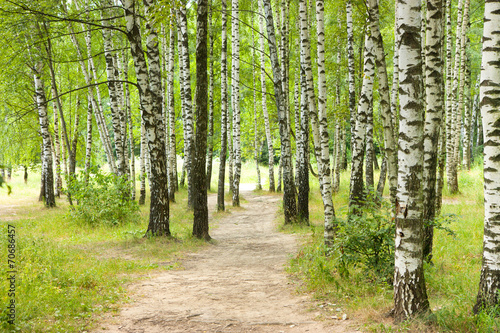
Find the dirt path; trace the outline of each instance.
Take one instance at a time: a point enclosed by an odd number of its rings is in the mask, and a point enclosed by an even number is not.
[[[99,325],[95,332],[145,333],[166,332],[343,332],[355,331],[348,327],[349,321],[336,321],[337,325],[313,320],[319,313],[307,311],[313,305],[308,297],[295,295],[293,285],[289,285],[284,268],[289,255],[297,250],[297,242],[294,236],[277,232],[273,221],[277,210],[278,196],[260,196],[248,191],[242,191],[242,195],[247,202],[220,221],[217,228],[211,230],[211,236],[216,240],[216,244],[201,252],[189,255],[181,264],[184,269],[168,271],[131,287],[132,302],[124,307],[120,312]],[[214,210],[216,197],[212,195],[209,199],[210,211]]]

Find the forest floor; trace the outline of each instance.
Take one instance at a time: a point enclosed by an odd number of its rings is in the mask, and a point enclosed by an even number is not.
[[[94,332],[138,333],[143,332],[300,332],[357,332],[355,324],[351,319],[337,320],[320,305],[313,301],[309,295],[299,294],[295,291],[297,285],[287,277],[285,266],[290,255],[297,251],[299,238],[295,235],[278,232],[275,219],[280,197],[251,192],[253,185],[241,184],[242,205],[221,218],[216,227],[211,226],[210,234],[214,240],[211,245],[200,252],[189,254],[181,261],[178,269],[158,273],[148,279],[133,283],[127,287],[131,300],[119,312],[108,314]],[[209,211],[215,211],[216,195],[212,194],[209,198]],[[342,318],[341,308],[332,313]]]

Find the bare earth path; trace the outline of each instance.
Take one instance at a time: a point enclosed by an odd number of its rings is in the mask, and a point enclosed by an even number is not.
[[[347,326],[348,322],[337,322],[338,325],[327,327],[326,323],[317,322],[313,318],[319,313],[307,312],[311,305],[310,299],[305,296],[299,296],[294,293],[294,287],[288,284],[284,266],[290,254],[297,250],[297,242],[294,236],[277,232],[273,221],[278,207],[279,198],[275,196],[260,196],[248,191],[242,191],[242,195],[247,202],[243,201],[242,208],[234,210],[220,221],[217,228],[211,230],[211,236],[217,241],[207,249],[191,255],[181,262],[183,269],[168,271],[132,286],[132,302],[124,307],[120,312],[99,325],[95,332],[145,333],[166,332],[343,332],[355,331]],[[214,211],[216,196],[209,196],[209,210]]]

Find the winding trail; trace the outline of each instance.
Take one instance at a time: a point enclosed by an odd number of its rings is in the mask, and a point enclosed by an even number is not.
[[[313,320],[319,312],[306,312],[312,305],[310,297],[297,295],[287,279],[284,267],[290,254],[297,250],[297,241],[294,235],[276,232],[274,220],[280,199],[276,196],[263,196],[252,193],[247,186],[242,186],[242,206],[221,219],[217,228],[211,229],[211,235],[216,241],[214,245],[197,253],[189,254],[181,263],[183,269],[167,271],[131,287],[132,302],[124,307],[119,313],[99,324],[95,332],[139,333],[174,332],[338,332],[354,332],[347,322],[337,321],[335,326],[327,327],[327,323]],[[209,211],[215,211],[216,196],[211,195],[209,199]]]

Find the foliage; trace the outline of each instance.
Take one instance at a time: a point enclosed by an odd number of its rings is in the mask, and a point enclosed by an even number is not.
[[[351,213],[347,219],[337,219],[337,223],[338,229],[335,244],[335,249],[338,253],[337,266],[341,275],[345,277],[349,277],[349,270],[353,267],[361,266],[364,273],[368,276],[378,278],[391,283],[394,269],[394,238],[395,226],[394,219],[391,218],[391,210],[390,203],[380,198],[376,200],[366,201],[360,209],[355,209],[361,212],[359,215]]]
[[[73,179],[69,189],[76,202],[74,209],[70,210],[69,214],[77,220],[93,226],[106,225],[110,226],[119,225],[128,222],[137,222],[139,218],[139,207],[136,201],[130,199],[130,189],[131,185],[126,176],[119,177],[110,173],[105,173],[98,169],[94,169],[92,173],[86,174],[82,172]]]

